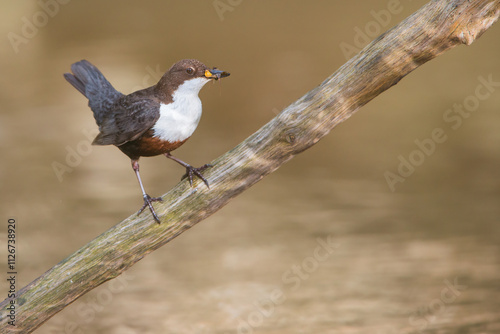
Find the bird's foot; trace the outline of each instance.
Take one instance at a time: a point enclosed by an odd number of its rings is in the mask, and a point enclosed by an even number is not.
[[[161,223],[153,207],[152,202],[158,201],[161,202],[164,200],[160,197],[155,198],[150,196],[146,194],[143,196],[144,200],[144,203],[140,210],[139,209],[138,215],[142,213],[146,207],[150,207],[149,208],[156,222],[160,224]]]
[[[208,188],[210,188],[208,182],[205,178],[201,173],[202,172],[206,169],[213,166],[210,164],[206,164],[198,168],[195,168],[191,166],[190,165],[186,166],[186,174],[181,178],[183,179],[188,178],[190,184],[192,187],[194,175],[195,176],[196,176],[202,180]]]

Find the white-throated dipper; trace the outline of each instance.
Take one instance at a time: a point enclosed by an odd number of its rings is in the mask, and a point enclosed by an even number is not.
[[[140,177],[138,160],[142,156],[156,156],[162,154],[180,164],[187,169],[183,178],[187,176],[192,186],[193,176],[197,176],[209,187],[208,182],[200,172],[211,166],[207,164],[199,168],[195,168],[171,155],[170,152],[182,145],[192,134],[198,125],[202,112],[202,104],[197,94],[207,82],[229,76],[230,74],[215,68],[211,69],[196,59],[184,59],[174,64],[154,86],[125,95],[115,90],[99,70],[85,59],[71,65],[72,74],[68,73],[64,74],[65,79],[87,98],[100,132],[91,144],[98,145],[115,145],[131,159],[132,166],[140,185],[144,200],[144,206],[139,210],[139,214],[148,206],[155,220],[160,222],[151,202],[163,200],[159,198],[152,198],[145,191]]]

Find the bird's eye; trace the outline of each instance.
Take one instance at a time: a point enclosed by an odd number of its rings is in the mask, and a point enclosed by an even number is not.
[[[195,71],[194,68],[190,67],[186,69],[186,72],[190,75],[194,74]]]

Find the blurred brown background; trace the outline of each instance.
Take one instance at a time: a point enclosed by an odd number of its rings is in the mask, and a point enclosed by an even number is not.
[[[87,294],[43,325],[36,333],[437,333],[500,333],[500,121],[500,84],[485,88],[484,81],[500,82],[500,25],[496,24],[471,46],[457,48],[424,65],[338,127],[322,141],[231,202],[227,207],[158,251],[152,253],[119,278]],[[194,58],[232,73],[231,77],[201,90],[204,114],[196,133],[175,155],[196,166],[207,163],[245,139],[289,104],[320,83],[346,61],[345,48],[356,49],[416,11],[426,1],[227,1],[91,1],[45,0],[2,3],[0,77],[1,212],[4,224],[12,216],[18,221],[18,287],[24,286],[93,238],[137,210],[143,202],[128,158],[114,147],[90,147],[87,134],[97,129],[85,99],[61,77],[73,62],[84,58],[95,64],[118,90],[127,93],[153,84],[176,60]],[[177,183],[184,170],[163,157],[141,159],[141,170],[146,189],[153,197],[164,193]],[[385,177],[387,171],[397,174],[401,159],[419,164],[391,189]],[[427,142],[435,129],[442,129],[446,139],[427,155],[421,154],[415,141]],[[457,117],[453,109],[465,104],[471,110],[470,115]],[[6,247],[0,247],[1,263],[6,263]],[[5,244],[7,228],[0,229],[1,245]],[[54,171],[54,166],[67,166],[64,173]],[[6,291],[6,280],[0,279],[0,291]]]

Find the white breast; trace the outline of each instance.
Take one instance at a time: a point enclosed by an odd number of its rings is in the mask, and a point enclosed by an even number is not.
[[[181,141],[190,137],[198,125],[202,112],[202,106],[201,101],[198,96],[200,89],[210,80],[203,78],[197,78],[186,81],[178,87],[173,96],[173,102],[169,104],[160,104],[160,117],[153,128],[155,137],[171,142]]]

